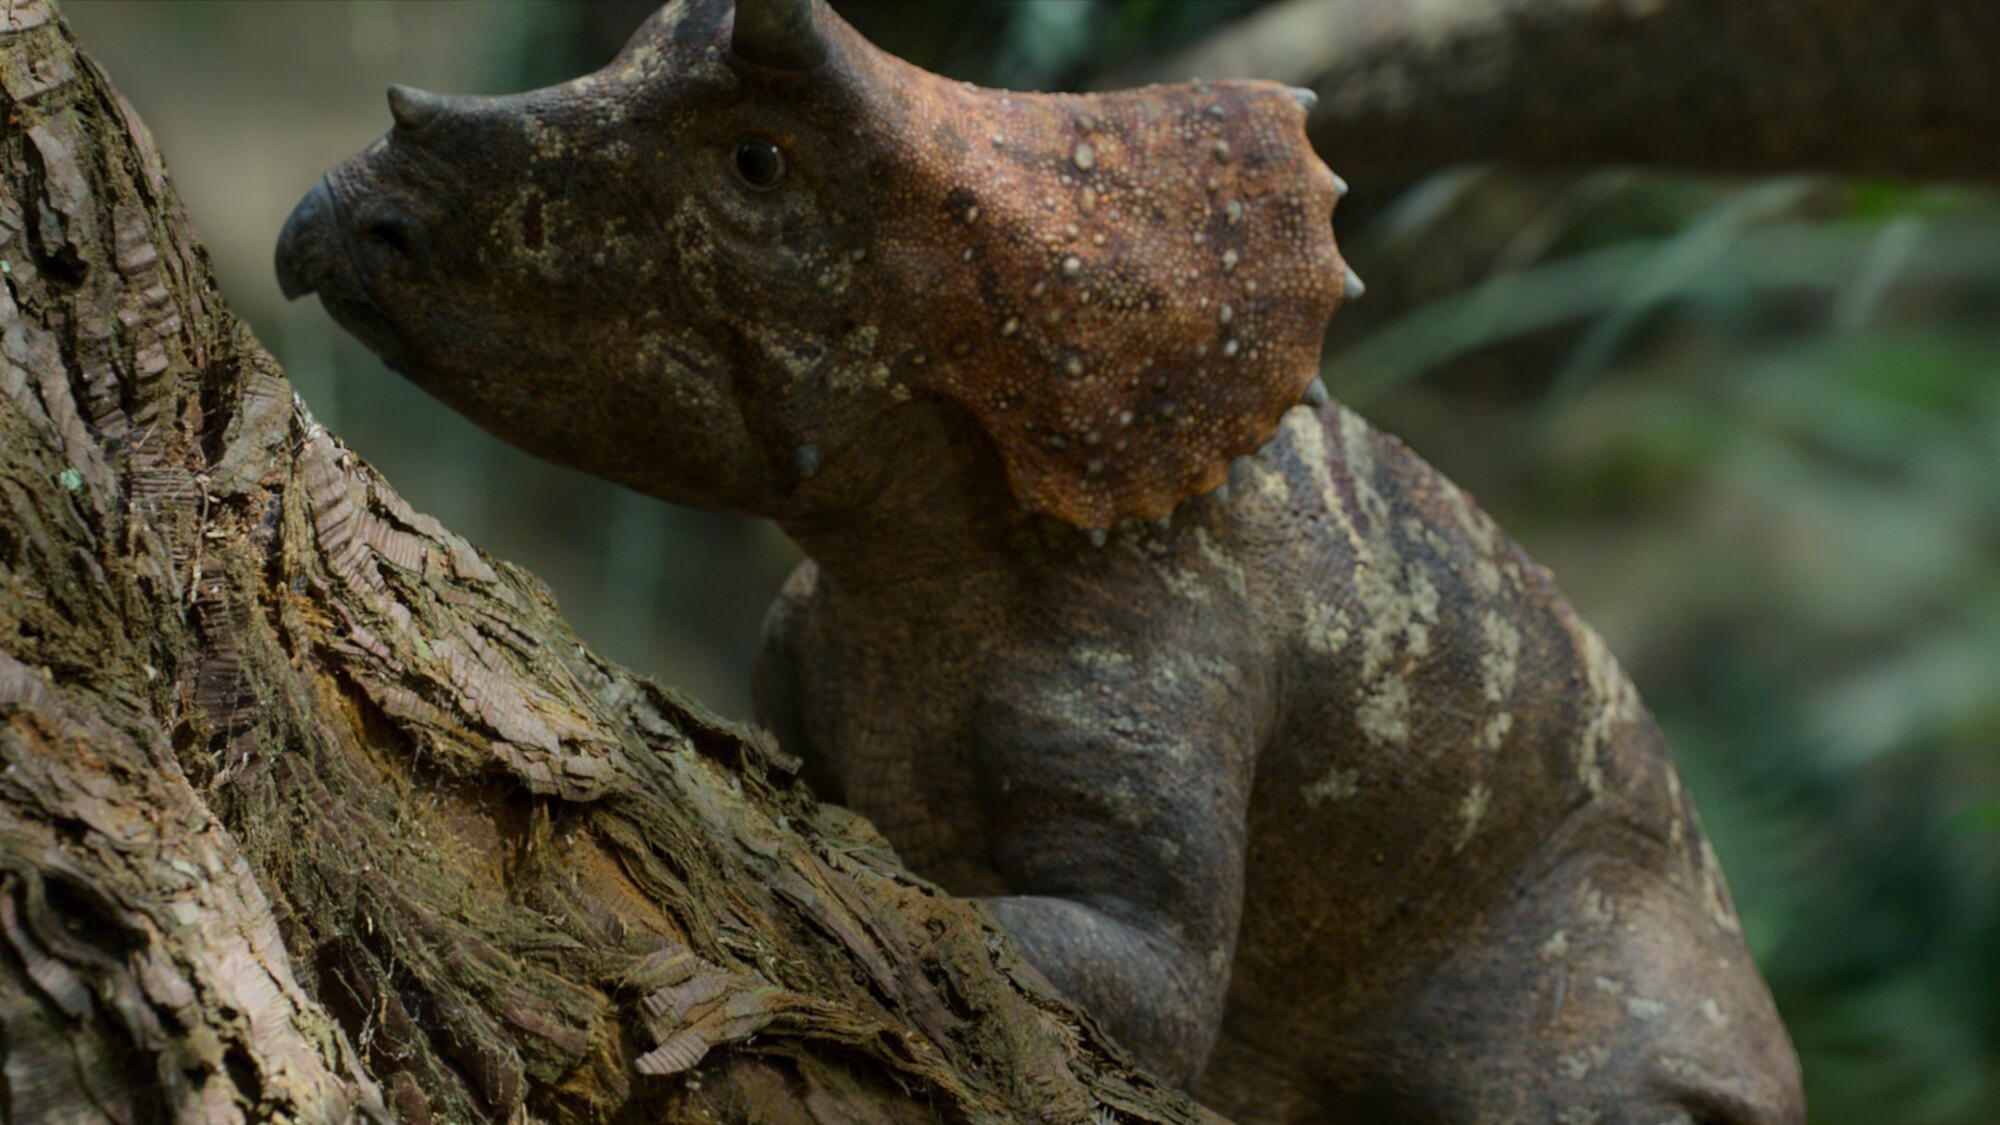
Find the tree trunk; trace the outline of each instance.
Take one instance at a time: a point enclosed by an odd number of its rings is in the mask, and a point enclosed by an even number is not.
[[[0,566],[0,1120],[302,1120],[1198,1121],[1204,1112],[1135,1067],[1026,966],[984,916],[908,874],[865,822],[813,800],[769,743],[605,662],[582,647],[539,584],[414,511],[306,413],[277,367],[223,304],[148,136],[45,4],[30,0],[0,11]]]
[[[1990,180],[2000,176],[2000,85],[2000,5],[1988,0],[1282,0],[1179,55],[1106,84],[1203,77],[1271,77],[1318,91],[1311,132],[1322,154],[1350,176],[1371,169],[1493,162],[1560,168],[1622,163],[1741,172],[1800,170]]]

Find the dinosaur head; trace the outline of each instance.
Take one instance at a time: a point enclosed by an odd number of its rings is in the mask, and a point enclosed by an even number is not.
[[[818,0],[674,0],[653,17],[606,69],[559,86],[504,98],[451,98],[392,88],[393,131],[324,177],[287,221],[276,263],[288,296],[317,292],[333,315],[397,369],[498,435],[554,459],[680,502],[781,516],[861,499],[807,486],[827,465],[879,456],[907,405],[950,402],[978,423],[1021,502],[1085,528],[1169,513],[1182,498],[1219,485],[1232,458],[1262,446],[1316,374],[1323,326],[1348,284],[1329,226],[1339,182],[1313,155],[1292,93],[1267,82],[1173,86],[1095,95],[1016,94],[950,82],[876,50]]]

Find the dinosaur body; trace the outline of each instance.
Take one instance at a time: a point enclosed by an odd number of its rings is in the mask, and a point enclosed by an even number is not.
[[[288,293],[310,292],[402,371],[482,424],[527,448],[669,499],[772,516],[809,554],[770,616],[758,709],[822,794],[866,813],[916,870],[987,905],[1029,959],[1140,1056],[1239,1120],[1789,1121],[1801,1114],[1795,1061],[1658,732],[1615,662],[1534,565],[1446,480],[1346,410],[1294,406],[1315,374],[1323,320],[1353,287],[1327,226],[1339,184],[1304,144],[1301,109],[1282,87],[1240,82],[1071,98],[973,90],[882,56],[820,5],[793,0],[686,0],[664,8],[607,70],[547,91],[490,100],[392,92],[397,131],[323,181],[286,226],[278,262]]]
[[[1741,939],[1720,873],[1656,728],[1614,660],[1539,569],[1461,493],[1399,444],[1339,407],[1291,410],[1274,442],[1238,467],[1228,497],[1194,502],[1170,530],[1131,526],[1100,549],[1004,520],[896,576],[843,569],[848,543],[824,543],[829,569],[804,563],[772,613],[758,709],[805,759],[814,787],[871,817],[912,865],[959,894],[983,896],[1027,954],[1133,1047],[1240,1121],[1359,1121],[1604,1120],[1786,1121],[1799,1114],[1791,1050]]]

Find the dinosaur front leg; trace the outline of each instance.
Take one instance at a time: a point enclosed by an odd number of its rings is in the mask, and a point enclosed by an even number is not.
[[[1030,961],[1150,1066],[1171,1079],[1188,1084],[1201,1070],[1218,1034],[1242,904],[1247,804],[1255,727],[1232,664],[1181,649],[1146,656],[1083,646],[1021,659],[1025,674],[1005,675],[989,689],[978,715],[975,758],[982,802],[992,820],[992,862],[1012,893],[983,900]]]
[[[1219,1028],[1227,961],[1219,974],[1201,953],[1177,937],[1173,923],[1126,903],[1093,895],[1091,901],[1035,895],[989,897],[981,900],[1031,963],[1065,994],[1093,1015],[1121,1043],[1161,1075],[1183,1086],[1190,1085],[1209,1055]]]

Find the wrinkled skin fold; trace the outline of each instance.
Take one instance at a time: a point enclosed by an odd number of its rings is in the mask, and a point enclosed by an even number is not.
[[[393,93],[394,132],[327,175],[286,225],[277,263],[288,294],[310,293],[397,369],[508,441],[666,499],[773,517],[810,555],[772,609],[757,687],[760,714],[822,792],[872,818],[913,868],[984,904],[1038,968],[1149,1064],[1240,1121],[1403,1120],[1798,1121],[1803,1113],[1795,1056],[1743,943],[1722,877],[1656,727],[1615,661],[1537,567],[1459,490],[1341,406],[1295,406],[1316,375],[1325,318],[1355,289],[1328,224],[1340,184],[1306,145],[1299,101],[1269,83],[1164,86],[1083,98],[978,90],[919,71],[870,47],[821,3],[685,0],[662,9],[603,72],[504,99]]]

